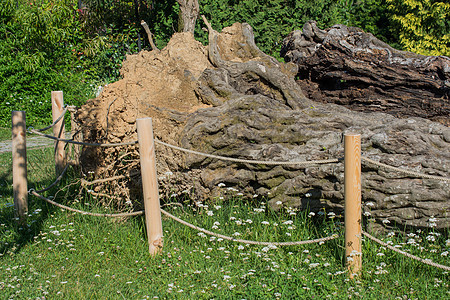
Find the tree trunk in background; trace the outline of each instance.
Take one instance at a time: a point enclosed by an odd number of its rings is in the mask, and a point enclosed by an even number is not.
[[[178,32],[189,32],[194,33],[195,28],[195,24],[199,13],[199,5],[198,0],[177,0],[180,6],[180,9],[178,21]]]

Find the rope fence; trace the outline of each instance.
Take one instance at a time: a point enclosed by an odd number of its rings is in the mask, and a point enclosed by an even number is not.
[[[309,240],[289,242],[264,242],[248,240],[241,239],[237,239],[226,235],[218,234],[200,227],[196,226],[177,217],[173,215],[162,209],[161,208],[161,212],[165,215],[181,224],[209,235],[226,240],[241,243],[255,245],[263,245],[286,246],[290,246],[310,244],[315,243],[319,243],[335,239],[339,237],[339,235],[335,234],[327,237]]]
[[[256,241],[240,239],[210,231],[192,224],[177,217],[164,210],[160,207],[156,171],[156,164],[154,150],[154,143],[160,144],[165,147],[191,154],[226,161],[249,164],[280,165],[298,165],[303,166],[344,162],[345,208],[345,246],[347,258],[354,256],[347,265],[350,278],[361,270],[361,256],[355,258],[354,252],[361,253],[361,239],[363,235],[375,242],[397,253],[431,266],[449,271],[450,267],[435,263],[428,259],[424,259],[393,247],[361,230],[361,160],[365,164],[372,165],[413,176],[435,180],[450,181],[450,178],[421,173],[392,166],[361,156],[360,134],[345,134],[344,157],[317,160],[289,161],[256,160],[236,158],[204,153],[169,144],[153,138],[153,130],[150,118],[136,120],[138,140],[124,143],[87,143],[58,137],[64,129],[57,124],[62,121],[67,111],[75,112],[75,107],[62,106],[62,92],[55,92],[55,100],[52,93],[52,106],[60,109],[53,111],[54,120],[52,124],[37,130],[31,127],[25,129],[25,112],[13,112],[13,169],[25,166],[25,171],[18,180],[13,175],[14,196],[15,205],[19,214],[27,211],[27,194],[32,195],[56,207],[84,215],[99,217],[131,217],[145,214],[150,254],[158,254],[162,249],[162,234],[161,213],[179,223],[193,229],[215,237],[234,242],[256,245],[291,246],[325,242],[338,238],[338,234],[310,240],[287,242],[278,242]],[[139,144],[145,210],[132,212],[110,214],[89,212],[69,207],[45,197],[40,193],[48,191],[59,183],[65,174],[70,164],[65,163],[64,169],[57,169],[61,172],[54,182],[47,187],[40,190],[30,189],[29,191],[23,190],[23,182],[19,183],[19,179],[26,182],[26,144],[25,139],[19,136],[25,136],[25,131],[54,140],[57,146],[59,142],[94,147],[114,147],[134,145]],[[120,175],[113,177],[91,181],[81,180],[82,185],[93,185],[125,178],[126,176]],[[54,126],[54,136],[42,133]],[[16,207],[16,195],[22,196],[21,202]],[[14,174],[21,173],[16,170]],[[19,149],[25,149],[25,153]]]
[[[139,211],[127,213],[108,214],[106,213],[97,213],[89,212],[69,207],[65,205],[58,203],[43,196],[38,193],[33,189],[30,189],[29,193],[32,195],[37,197],[42,200],[46,201],[46,202],[62,209],[82,214],[82,215],[86,215],[98,217],[127,217],[136,216],[144,214],[144,211]]]
[[[424,259],[404,251],[398,249],[386,243],[375,237],[364,231],[363,230],[362,234],[370,239],[375,242],[393,251],[420,262],[431,266],[449,271],[450,271],[450,267],[441,264],[435,263],[428,259]]]
[[[209,154],[169,144],[154,138],[155,143],[165,146],[169,148],[187,153],[220,160],[242,163],[254,164],[277,165],[305,165],[324,164],[337,163],[343,161],[343,157],[337,158],[318,160],[292,161],[281,161],[259,160],[242,159],[211,154]],[[85,146],[102,147],[114,147],[134,145],[138,144],[138,141],[133,141],[121,143],[91,143],[75,141],[71,139],[64,139],[42,133],[30,127],[28,128],[28,132],[58,141]],[[362,155],[361,160],[371,164],[391,170],[418,177],[437,180],[446,181],[450,182],[450,178],[422,173],[404,169],[388,165],[371,159]]]

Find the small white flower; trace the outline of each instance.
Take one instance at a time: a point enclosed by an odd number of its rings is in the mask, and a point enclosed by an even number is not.
[[[231,235],[235,236],[239,236],[242,235],[238,232],[236,232]]]
[[[310,193],[306,193],[305,196],[306,197],[308,198],[312,196],[312,194]]]
[[[224,187],[226,185],[224,183],[220,183],[219,182],[218,187]]]
[[[209,216],[213,216],[214,215],[213,211],[207,211],[207,215]]]
[[[293,224],[293,221],[292,220],[288,220],[282,223],[285,225],[289,225]]]
[[[425,238],[429,241],[434,242],[436,240],[435,236],[431,235],[429,235]]]
[[[217,221],[216,221],[212,224],[218,226],[221,224]]]
[[[262,221],[261,224],[265,225],[269,225],[270,223],[267,221]]]
[[[371,213],[367,211],[365,213],[364,211],[364,216],[368,217],[371,216]]]
[[[278,201],[274,204],[278,205],[282,205],[282,201]]]
[[[239,245],[238,248],[238,250],[244,250],[244,246],[243,245]]]
[[[308,217],[312,217],[316,215],[315,214],[314,212],[310,212],[308,215]]]
[[[388,219],[384,219],[383,221],[382,219],[382,223],[387,224],[391,223],[390,222]]]
[[[429,220],[428,218],[428,222],[437,222],[437,217],[436,219],[433,215]]]

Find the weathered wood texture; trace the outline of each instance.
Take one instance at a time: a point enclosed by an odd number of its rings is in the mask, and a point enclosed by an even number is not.
[[[124,78],[108,87],[99,98],[88,102],[79,114],[85,140],[117,142],[136,139],[134,124],[136,117],[152,117],[156,139],[206,153],[246,159],[290,161],[336,158],[343,156],[343,135],[348,132],[361,133],[361,149],[362,155],[390,165],[435,175],[450,177],[450,129],[439,123],[418,117],[398,118],[386,113],[353,111],[332,103],[318,103],[307,98],[295,80],[298,66],[292,63],[284,64],[261,52],[254,43],[252,29],[248,24],[234,24],[218,33],[208,24],[210,42],[207,51],[198,46],[191,35],[176,35],[172,38],[182,42],[171,42],[159,52],[144,52],[128,57],[123,70]],[[342,163],[316,166],[273,166],[228,162],[184,153],[156,145],[157,164],[162,198],[176,194],[196,200],[226,196],[240,192],[252,198],[255,194],[275,209],[290,207],[318,209],[325,208],[342,212],[344,200],[344,167]],[[427,226],[431,215],[435,217],[439,228],[450,226],[450,191],[448,182],[417,178],[402,173],[387,171],[374,166],[362,165],[362,189],[363,211],[369,211],[378,221],[387,218],[402,225]],[[136,162],[139,158],[134,148],[97,150],[84,147],[82,162],[85,171],[93,170],[97,176],[107,176],[137,173]],[[141,188],[138,178],[132,177],[121,185],[115,194],[138,200]],[[210,62],[201,64],[207,54]],[[227,188],[219,187],[218,183],[225,183]]]
[[[309,98],[316,101],[337,103],[345,106],[353,110],[366,111],[382,111],[398,117],[408,117],[412,116],[421,117],[440,122],[445,125],[450,126],[450,58],[442,56],[437,57],[419,55],[409,52],[399,51],[382,42],[369,33],[365,33],[359,28],[337,25],[325,30],[319,29],[314,21],[309,21],[304,25],[303,30],[295,30],[284,39],[281,54],[285,59],[298,65],[298,83]]]

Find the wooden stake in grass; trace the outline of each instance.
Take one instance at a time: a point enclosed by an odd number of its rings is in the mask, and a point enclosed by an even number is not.
[[[347,265],[349,273],[349,277],[352,278],[360,272],[361,266],[361,212],[361,138],[359,134],[347,133],[344,140],[344,178],[345,208],[345,242]]]
[[[28,210],[27,171],[26,137],[26,115],[25,111],[12,111],[12,152],[13,174],[13,192],[15,212],[15,216],[19,219],[19,223],[22,224],[26,223],[26,218]]]
[[[139,146],[140,160],[144,202],[147,233],[150,255],[155,255],[161,252],[163,247],[163,238],[158,186],[157,179],[156,164],[154,142],[153,135],[152,122],[151,118],[136,119]]]
[[[53,123],[60,117],[63,112],[64,103],[63,100],[63,91],[52,91],[51,93],[52,111]],[[55,157],[55,168],[57,174],[61,173],[65,166],[66,160],[65,152],[64,147],[65,149],[65,142],[55,141],[55,149],[54,153]],[[65,138],[65,134],[64,117],[53,127],[53,136],[60,138]]]

